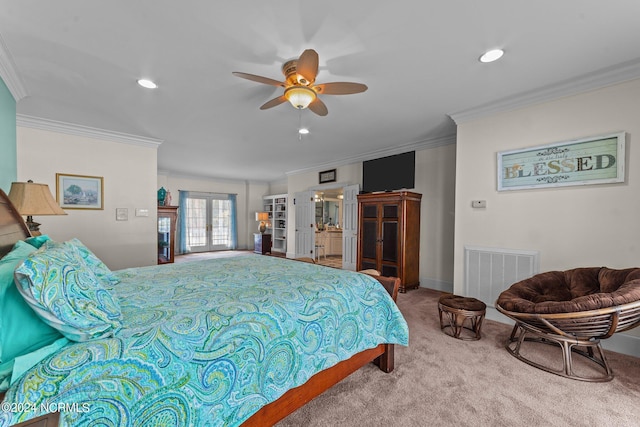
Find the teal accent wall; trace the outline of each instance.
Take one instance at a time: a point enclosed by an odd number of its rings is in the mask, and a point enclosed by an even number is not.
[[[8,193],[12,182],[17,181],[17,151],[16,128],[16,102],[2,79],[0,79],[0,188]]]

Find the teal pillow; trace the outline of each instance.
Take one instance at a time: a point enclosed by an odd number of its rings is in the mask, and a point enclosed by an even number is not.
[[[12,375],[14,364],[14,360],[10,360],[12,361],[0,363],[0,393],[7,391],[11,383]]]
[[[25,242],[33,246],[37,249],[41,247],[44,243],[52,239],[47,235],[41,235],[39,236],[35,236],[25,239]]]
[[[25,260],[14,272],[18,290],[25,300],[42,319],[69,339],[75,341],[84,341],[112,336],[121,326],[121,311],[116,299],[103,287],[101,282],[86,264],[77,246],[48,241],[35,252],[28,256]]]
[[[52,343],[61,337],[59,332],[42,321],[23,299],[14,283],[14,269],[32,253],[37,250],[34,247],[20,240],[7,255],[0,260],[0,362],[4,363],[12,360],[17,356],[26,354]]]
[[[113,285],[117,284],[119,280],[103,262],[80,241],[76,237],[64,243],[70,245],[75,246],[78,250],[84,261],[91,270],[103,283],[105,287],[109,288]]]

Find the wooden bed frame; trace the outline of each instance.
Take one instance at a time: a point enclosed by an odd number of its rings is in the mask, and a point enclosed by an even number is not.
[[[242,424],[244,426],[258,426],[262,427],[273,425],[327,390],[366,364],[373,362],[384,372],[389,373],[394,369],[394,344],[381,344],[376,347],[356,354],[350,358],[314,375],[304,384],[288,391],[276,401],[264,406]],[[22,217],[17,211],[5,193],[0,188],[0,258],[10,251],[14,244],[19,240],[23,240],[31,235]],[[395,302],[400,284],[400,279],[380,276],[372,276],[382,283]],[[4,398],[4,393],[0,393],[0,403]]]

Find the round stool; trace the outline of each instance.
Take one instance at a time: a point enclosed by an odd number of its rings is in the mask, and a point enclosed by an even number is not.
[[[481,338],[481,328],[486,310],[486,304],[474,298],[461,296],[450,294],[445,294],[439,298],[438,305],[440,325],[444,333],[455,338],[463,340],[477,340]],[[474,335],[465,334],[461,336],[463,329],[471,331]],[[445,324],[443,317],[447,318],[448,324]],[[469,320],[466,325],[465,320]]]

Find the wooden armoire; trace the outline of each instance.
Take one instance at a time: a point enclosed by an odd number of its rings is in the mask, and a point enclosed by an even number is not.
[[[408,289],[417,288],[419,283],[420,216],[421,194],[405,191],[358,194],[358,227],[357,270],[375,269],[385,276],[397,277],[401,279],[400,292],[404,292]]]

